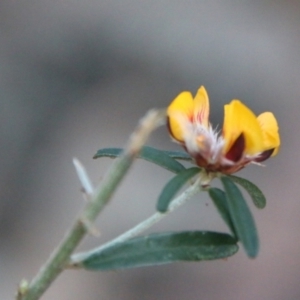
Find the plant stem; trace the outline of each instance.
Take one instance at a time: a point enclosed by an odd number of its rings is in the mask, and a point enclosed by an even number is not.
[[[157,223],[167,216],[167,215],[175,210],[182,205],[193,196],[201,190],[201,186],[200,183],[201,179],[199,175],[199,178],[188,188],[181,194],[172,201],[167,212],[163,213],[157,212],[131,229],[105,244],[100,247],[93,249],[89,251],[72,255],[69,267],[73,268],[76,267],[76,268],[81,267],[81,262],[90,256],[116,244],[127,240],[134,237],[143,232]]]
[[[111,197],[113,193],[128,170],[152,131],[156,128],[161,125],[165,117],[165,112],[152,110],[141,121],[139,125],[130,138],[127,146],[121,156],[115,160],[102,182],[93,194],[91,198],[75,222],[58,247],[54,251],[44,266],[40,270],[26,288],[20,286],[16,298],[19,300],[37,300],[46,290],[56,278],[66,267],[71,255],[82,239],[89,230],[97,216]]]

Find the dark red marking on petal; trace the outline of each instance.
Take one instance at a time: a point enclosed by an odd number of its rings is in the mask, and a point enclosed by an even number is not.
[[[245,140],[244,135],[242,132],[233,144],[230,149],[226,154],[225,157],[229,160],[234,162],[238,162],[242,157],[245,147]]]
[[[199,167],[202,167],[206,169],[208,166],[208,162],[199,154],[197,154],[193,156],[196,163]]]
[[[274,147],[273,149],[267,150],[263,152],[255,159],[253,160],[256,162],[261,162],[267,159],[271,156],[275,149]]]
[[[198,123],[202,124],[204,119],[205,112],[206,111],[202,108],[195,116],[193,120],[194,123],[198,122]]]
[[[246,166],[243,164],[238,164],[236,165],[224,167],[220,169],[220,172],[226,174],[232,174],[237,172],[244,168]]]

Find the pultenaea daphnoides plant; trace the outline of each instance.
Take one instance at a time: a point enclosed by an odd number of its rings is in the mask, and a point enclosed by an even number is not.
[[[250,258],[257,257],[259,249],[259,241],[255,223],[250,210],[239,187],[243,188],[249,194],[257,208],[264,208],[266,204],[265,196],[256,185],[246,179],[232,175],[252,163],[259,164],[278,153],[280,142],[277,122],[272,112],[265,112],[257,116],[239,100],[233,100],[224,107],[224,122],[221,130],[214,129],[209,121],[209,98],[203,85],[198,90],[194,98],[189,91],[182,92],[171,102],[166,111],[152,111],[147,114],[131,137],[126,148],[106,148],[98,150],[94,158],[108,157],[113,158],[118,157],[98,188],[94,190],[84,169],[77,160],[75,166],[82,186],[90,200],[72,229],[55,251],[45,266],[29,284],[23,282],[19,287],[17,299],[24,300],[37,300],[64,268],[69,267],[97,271],[114,270],[163,264],[181,261],[195,261],[219,259],[231,256],[238,251],[240,242]],[[92,226],[93,221],[110,198],[136,156],[137,156],[176,174],[164,187],[158,198],[155,214],[106,244],[82,253],[72,254],[75,248]],[[190,231],[164,232],[140,235],[144,231],[165,217],[200,191],[208,193],[218,212],[228,228],[229,233],[198,230]],[[151,131],[161,124],[162,118],[166,120],[167,126],[172,139],[183,147],[186,152],[160,150],[147,146],[143,146]],[[214,178],[220,179],[223,189],[210,186]],[[176,197],[177,192],[189,181],[190,185]],[[193,163],[193,167],[185,167],[180,161]]]
[[[266,204],[265,197],[259,188],[251,182],[243,178],[232,175],[251,163],[260,164],[271,156],[275,156],[278,152],[280,144],[277,122],[272,112],[265,112],[257,116],[245,105],[240,100],[233,100],[224,107],[225,114],[223,127],[220,132],[212,127],[209,121],[209,111],[210,107],[208,95],[205,88],[201,85],[194,98],[188,90],[181,93],[170,103],[167,109],[167,127],[173,140],[181,145],[186,152],[176,151],[163,151],[144,145],[139,157],[156,164],[176,174],[165,186],[159,196],[156,207],[158,219],[179,206],[181,196],[174,198],[179,189],[188,182],[192,182],[193,192],[189,197],[195,193],[197,187],[202,191],[208,193],[224,221],[229,228],[230,234],[207,231],[196,231],[172,232],[149,235],[126,240],[126,245],[136,246],[129,251],[123,249],[123,262],[115,268],[121,268],[160,264],[176,261],[193,261],[215,259],[231,256],[238,250],[238,242],[242,244],[248,256],[253,258],[257,256],[259,248],[259,242],[255,223],[250,210],[238,185],[245,189],[249,194],[257,208],[264,208]],[[123,153],[121,148],[106,148],[98,151],[94,158],[106,156],[115,157]],[[83,264],[86,268],[101,268],[95,262],[101,253],[101,247],[99,252],[94,252],[94,257],[86,260]],[[211,186],[212,178],[220,178],[224,190]],[[125,263],[127,255],[132,249],[131,255],[138,255],[132,261]],[[187,168],[178,161],[182,160],[191,162],[194,166]]]

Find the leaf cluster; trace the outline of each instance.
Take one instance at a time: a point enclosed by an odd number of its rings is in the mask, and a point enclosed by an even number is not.
[[[180,261],[195,261],[219,259],[229,257],[238,251],[240,242],[250,258],[254,258],[258,255],[259,247],[259,241],[257,231],[253,217],[243,194],[239,188],[240,185],[250,196],[255,206],[260,209],[266,207],[266,199],[258,187],[246,179],[236,176],[219,174],[218,176],[222,184],[223,189],[212,187],[206,187],[202,190],[208,193],[217,210],[229,229],[229,233],[225,233],[206,231],[190,231],[155,233],[148,235],[136,237],[104,248],[85,256],[77,265],[89,270],[114,270],[153,265],[157,265]],[[168,212],[173,199],[176,194],[185,184],[206,171],[196,167],[186,168],[180,161],[186,161],[193,162],[191,157],[187,153],[176,151],[163,151],[145,145],[140,153],[139,158],[146,160],[176,174],[164,187],[159,196],[156,207],[158,213],[164,214]],[[122,148],[105,148],[98,151],[93,158],[109,157],[113,158],[118,157],[122,152]]]

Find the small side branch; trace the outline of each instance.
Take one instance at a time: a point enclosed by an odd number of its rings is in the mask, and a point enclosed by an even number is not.
[[[154,225],[160,221],[164,218],[170,213],[177,209],[193,196],[198,193],[201,189],[201,179],[199,175],[199,178],[188,188],[181,194],[172,201],[167,212],[163,213],[157,212],[131,229],[109,242],[101,246],[86,252],[74,254],[71,258],[70,262],[68,266],[70,268],[80,268],[81,262],[87,258],[95,253],[98,253],[105,249],[114,245],[125,241],[138,235]]]

